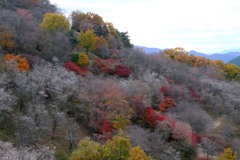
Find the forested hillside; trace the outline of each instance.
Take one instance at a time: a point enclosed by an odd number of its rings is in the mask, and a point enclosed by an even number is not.
[[[232,64],[226,64],[221,61],[213,61],[200,57],[190,55],[182,48],[167,49],[155,54],[147,55],[142,50],[134,49],[127,32],[122,32],[115,28],[113,24],[103,21],[102,17],[95,13],[84,13],[80,11],[73,11],[69,19],[63,15],[59,9],[47,0],[12,0],[8,1],[0,1],[0,132],[0,156],[2,160],[128,160],[236,160],[240,155],[240,83],[240,68]]]

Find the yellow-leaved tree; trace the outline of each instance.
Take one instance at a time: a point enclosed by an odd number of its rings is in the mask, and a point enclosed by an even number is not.
[[[79,144],[78,145],[77,149],[74,151],[73,152],[69,158],[69,160],[101,160],[101,158],[100,147],[101,147],[99,143],[93,141],[89,138],[84,138],[86,139],[81,140]]]
[[[113,160],[124,160],[128,158],[129,156],[129,152],[132,146],[131,145],[130,141],[127,137],[126,138],[122,132],[120,134],[113,137],[112,140],[107,140],[106,144],[103,147],[102,151],[102,155],[104,159]]]
[[[83,51],[86,51],[87,53],[92,51],[96,49],[97,41],[98,37],[95,34],[93,30],[87,30],[86,32],[82,31],[80,33],[78,37],[78,48]]]
[[[111,139],[107,140],[105,144],[100,144],[91,140],[90,138],[85,138],[80,141],[76,150],[72,152],[72,153],[69,158],[69,160],[151,160],[151,157],[147,156],[145,152],[138,146],[136,147],[132,147],[131,143],[129,138],[125,136],[123,132],[121,132],[117,135],[116,135]]]
[[[89,59],[87,54],[83,52],[79,54],[78,60],[77,64],[82,67],[86,67],[89,63]]]
[[[225,148],[223,154],[221,155],[220,156],[217,160],[237,160],[237,153],[235,152],[234,154],[233,151],[232,152],[231,148]]]
[[[126,160],[151,160],[151,157],[148,156],[140,147],[141,146],[139,146],[132,148],[130,151],[130,157]]]
[[[44,30],[51,31],[62,30],[66,31],[69,30],[70,26],[70,24],[65,16],[61,14],[55,13],[46,13],[44,16],[42,23],[41,22],[40,27]]]

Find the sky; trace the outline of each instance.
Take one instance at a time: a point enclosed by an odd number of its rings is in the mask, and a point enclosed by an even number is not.
[[[209,54],[231,49],[240,49],[240,0],[50,0],[50,2],[61,8],[64,14],[68,15],[72,11],[79,10],[83,12],[92,12],[101,16],[104,20],[104,21],[113,23],[114,27],[123,32],[127,31],[133,44],[139,46],[153,47],[162,49],[169,48],[182,47],[189,51],[192,50]]]

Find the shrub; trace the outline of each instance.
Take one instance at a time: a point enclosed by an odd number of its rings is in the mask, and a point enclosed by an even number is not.
[[[98,59],[95,61],[96,63],[103,72],[107,74],[114,75],[115,73],[115,66],[116,66],[118,62],[116,60],[110,59],[104,60]]]
[[[115,60],[111,59],[103,60],[99,59],[95,61],[98,66],[100,69],[101,70],[106,74],[114,75],[115,74],[119,76],[120,77],[129,77],[129,76],[131,73],[131,71],[129,67],[125,66],[119,62]]]
[[[99,132],[102,134],[106,134],[112,131],[111,123],[108,122],[110,121],[104,120],[102,127],[99,129]]]
[[[77,63],[78,62],[79,54],[77,53],[73,53],[71,56],[71,61]]]
[[[131,71],[129,67],[122,65],[118,65],[115,67],[115,71],[116,75],[118,75],[120,77],[129,77],[129,76],[131,73]]]
[[[90,73],[88,69],[85,67],[80,67],[75,64],[76,63],[70,62],[66,62],[64,65],[65,68],[76,73],[77,74],[81,75],[82,76],[88,75]]]

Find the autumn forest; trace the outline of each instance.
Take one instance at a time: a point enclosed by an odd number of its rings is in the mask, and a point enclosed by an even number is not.
[[[135,47],[131,42],[129,33],[120,31],[111,22],[105,22],[101,16],[96,13],[84,13],[80,9],[72,12],[68,18],[62,14],[61,10],[47,0],[0,0],[0,154],[1,160],[237,160],[240,154],[240,69],[237,65],[225,63],[220,60],[211,60],[189,54],[185,49],[180,47],[166,49],[154,54],[146,54],[142,49]]]

